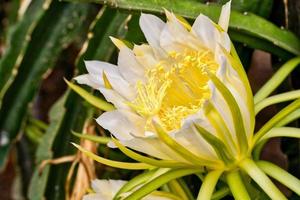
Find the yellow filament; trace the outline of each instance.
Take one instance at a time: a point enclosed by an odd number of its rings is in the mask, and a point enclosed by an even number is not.
[[[209,50],[197,51],[188,49],[182,52],[170,52],[168,59],[164,60],[157,64],[157,66],[149,70],[146,74],[147,79],[146,83],[138,82],[136,86],[137,90],[137,98],[132,102],[128,103],[137,113],[149,119],[146,128],[150,130],[149,121],[152,117],[158,117],[163,127],[168,131],[176,130],[181,128],[182,122],[189,115],[197,113],[202,106],[206,99],[210,97],[210,91],[207,84],[209,79],[207,72],[215,73],[219,64],[215,62],[213,53]]]

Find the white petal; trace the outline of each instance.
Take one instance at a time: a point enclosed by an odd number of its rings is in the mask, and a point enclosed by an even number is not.
[[[106,62],[92,60],[90,61],[85,61],[85,63],[88,73],[94,75],[102,75],[103,72],[104,71],[106,71],[104,72],[113,76],[119,76],[119,72],[118,71],[117,66],[114,65]],[[103,81],[102,76],[98,78],[103,84]]]
[[[191,48],[195,50],[197,50],[203,46],[198,39],[187,30],[178,20],[174,14],[167,12],[168,21],[167,22],[167,26],[165,26],[161,34],[160,41],[160,45],[167,51],[181,51],[187,48]]]
[[[93,87],[93,88],[97,89],[102,86],[104,86],[103,75],[103,71],[104,71],[111,76],[120,76],[116,66],[105,62],[97,61],[92,61],[94,60],[90,61],[85,61],[86,69],[87,67],[88,74],[79,76],[75,78],[80,84],[86,84]]]
[[[99,89],[100,91],[104,96],[107,101],[112,103],[117,109],[123,109],[130,110],[130,107],[125,103],[129,101],[115,91],[110,89],[105,89],[107,88],[100,87]]]
[[[135,137],[133,138],[134,139],[121,141],[124,145],[131,148],[135,150],[146,154],[160,159],[170,160],[181,161],[179,162],[189,163],[189,161],[185,160],[185,159],[170,148],[159,139],[156,137],[151,137],[147,138],[143,137],[144,138],[139,137]]]
[[[143,81],[145,78],[145,68],[137,62],[137,61],[134,54],[129,48],[125,47],[120,49],[118,60],[118,64],[119,70],[124,79],[125,79],[130,83],[134,84],[139,80]]]
[[[219,45],[220,45],[229,52],[230,52],[231,45],[231,41],[227,32],[219,32],[218,37],[218,41]],[[216,48],[217,50],[218,48],[218,44]]]
[[[136,91],[134,86],[126,81],[121,76],[117,77],[110,76],[110,74],[107,74],[107,78],[112,86],[113,90],[114,90],[124,97],[126,99],[130,101],[134,99],[135,99],[136,95]]]
[[[233,120],[229,107],[222,95],[216,88],[214,84],[213,84],[210,80],[208,84],[211,91],[211,96],[210,100],[211,102],[214,106],[223,119],[229,131],[232,135],[236,142],[236,137]]]
[[[230,15],[231,4],[231,0],[226,3],[226,4],[222,6],[221,14],[220,15],[218,24],[222,27],[225,32],[227,32],[229,23]]]
[[[148,195],[141,200],[171,200],[174,198],[170,198],[162,196],[161,196],[150,194]]]
[[[221,64],[219,69],[216,74],[226,87],[229,89],[231,93],[234,97],[238,105],[242,114],[243,120],[247,135],[250,136],[250,113],[247,106],[247,93],[244,84],[238,75],[238,73],[233,69],[225,58],[225,56],[220,53],[219,56],[219,60],[223,60],[223,64]]]
[[[192,33],[193,33],[198,36],[198,37],[202,42],[205,46],[214,52],[218,41],[218,31],[215,27],[213,23],[208,17],[201,14],[196,18],[196,19],[192,27]]]
[[[160,39],[161,31],[162,31],[165,24],[161,19],[153,15],[149,14],[144,14],[142,13],[139,21],[140,27],[144,34],[146,39],[150,45],[151,46],[155,49],[158,55],[160,54],[163,58],[163,56],[165,53],[160,47]]]
[[[127,110],[116,110],[104,113],[99,117],[96,120],[98,124],[112,133],[117,139],[122,140],[129,140],[133,138],[132,134],[133,135],[141,135],[145,132],[144,131],[145,120],[139,116]]]
[[[128,100],[133,100],[136,96],[134,87],[130,87],[132,86],[123,78],[118,70],[117,66],[105,62],[97,61],[85,61],[86,66],[89,73],[89,74],[84,75],[76,77],[75,80],[76,80],[80,83],[86,84],[91,86],[96,89],[100,90],[100,87],[104,87],[103,75],[103,71],[105,74],[110,83],[115,91],[116,91],[121,95]]]
[[[95,89],[100,89],[98,88],[103,87],[103,84],[98,80],[94,78],[89,74],[82,74],[84,75],[80,75],[74,78],[79,84],[84,84],[89,86]]]
[[[103,196],[105,195],[94,193],[96,194],[90,194],[84,195],[83,200],[111,200],[111,197]]]
[[[133,51],[135,55],[136,59],[139,63],[140,64],[144,66],[144,68],[149,69],[155,67],[159,62],[159,61],[155,56],[152,48],[148,45],[143,44],[141,45],[134,45],[134,47]]]
[[[183,126],[179,131],[174,134],[174,138],[175,137],[177,142],[178,142],[189,150],[196,155],[200,155],[203,157],[216,158],[217,160],[217,157],[213,149],[210,144],[206,142],[206,141],[195,129],[193,123],[197,124],[204,128],[208,131],[215,135],[216,135],[214,127],[212,126],[202,113],[203,112],[199,112],[199,113],[189,117],[189,118],[185,119],[184,125]]]
[[[94,191],[95,191],[97,195],[105,197],[105,200],[111,200],[114,196],[126,182],[127,181],[117,180],[102,180],[96,179],[92,181],[92,187]]]

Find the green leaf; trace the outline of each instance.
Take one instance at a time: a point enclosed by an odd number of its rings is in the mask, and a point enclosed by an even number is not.
[[[200,188],[199,193],[197,199],[198,200],[204,200],[211,199],[213,193],[216,185],[219,179],[223,172],[222,170],[214,170],[216,171],[211,171],[206,175],[202,184]]]
[[[104,7],[97,15],[96,19],[93,22],[90,27],[86,42],[83,46],[80,54],[77,60],[76,66],[80,74],[86,72],[83,60],[90,60],[95,59],[109,61],[111,58],[116,48],[112,44],[109,38],[110,35],[121,37],[127,33],[126,24],[128,20],[128,14],[116,12],[115,10],[108,9]],[[73,122],[68,126],[63,126],[61,134],[56,140],[54,147],[55,151],[55,156],[59,156],[66,155],[70,152],[74,152],[75,148],[70,144],[71,138],[70,130],[74,130],[79,132],[83,130],[80,124],[85,118],[86,106],[84,109],[80,97],[73,92],[71,92],[72,98],[68,103],[68,107],[66,121]],[[66,170],[68,170],[68,164],[56,166],[51,166],[51,173],[49,176],[48,186],[56,185],[56,187],[48,187],[45,196],[52,200],[59,200],[65,198],[64,187],[66,176]]]
[[[271,49],[274,47],[278,47],[296,55],[300,55],[300,40],[292,33],[286,30],[281,29],[263,18],[250,13],[245,13],[243,14],[236,11],[231,11],[230,21],[229,28],[238,32],[242,34],[245,33],[255,38],[260,38],[270,42],[269,49]],[[67,0],[74,2],[91,2],[105,4],[117,8],[129,10],[135,10],[139,11],[148,12],[163,13],[163,8],[170,10],[184,17],[194,19],[201,13],[209,17],[217,23],[221,9],[219,5],[197,3],[192,1],[179,1],[165,0],[161,1],[151,0]],[[232,39],[235,40],[234,36]]]
[[[250,34],[244,33],[240,33],[242,32],[233,29],[229,29],[228,32],[230,38],[236,42],[239,42],[243,47],[247,47],[255,49],[259,49],[264,51],[269,52],[275,55],[284,60],[287,60],[293,57],[295,55],[294,54],[284,49],[274,45],[272,42],[258,37],[254,37]],[[239,50],[239,56],[241,52]]]
[[[0,167],[4,164],[5,159],[11,143],[16,138],[27,110],[28,105],[36,92],[42,80],[44,73],[52,67],[53,67],[60,53],[65,48],[77,37],[79,33],[86,31],[88,23],[86,24],[88,15],[91,10],[91,5],[83,4],[79,5],[75,4],[62,3],[54,2],[36,27],[32,35],[32,38],[27,48],[23,58],[20,64],[19,71],[14,81],[10,86],[4,95],[0,113],[0,132],[7,136],[9,141],[4,145],[1,146],[0,153]]]
[[[0,61],[0,103],[5,91],[11,83],[16,73],[13,73],[13,69],[18,70],[18,65],[21,65],[17,61],[21,59],[24,55],[25,50],[30,40],[32,33],[37,25],[39,21],[44,14],[48,8],[52,0],[33,0],[30,4],[26,12],[20,21],[12,27],[7,37],[7,48],[4,53]]]
[[[50,124],[45,134],[42,138],[36,152],[35,161],[37,164],[37,166],[33,173],[28,191],[28,198],[31,200],[39,200],[43,198],[47,183],[50,167],[48,164],[43,170],[41,174],[39,171],[39,166],[43,160],[51,159],[53,155],[52,148],[53,143],[57,134],[59,134],[60,127],[62,126],[62,123],[65,116],[65,105],[67,98],[68,94],[66,94],[51,108],[50,113]]]
[[[49,133],[45,135],[41,143],[37,152],[37,163],[40,163],[42,160],[67,155],[74,151],[74,147],[70,143],[72,134],[69,132],[72,130],[82,131],[82,125],[85,118],[86,108],[83,108],[81,98],[73,92],[71,90],[67,96],[64,104],[53,111],[53,120],[50,120],[52,122],[49,128]],[[128,15],[119,13],[113,10],[103,8],[98,14],[96,18],[90,27],[87,39],[77,60],[77,68],[81,74],[86,71],[83,61],[85,59],[100,59],[108,61],[111,57],[115,49],[109,39],[109,35],[123,36],[126,32],[124,20],[125,22]],[[52,200],[65,199],[64,188],[67,166],[67,164],[62,164],[58,166],[46,166],[41,176],[39,176],[38,169],[35,169],[33,179],[31,180],[30,199],[37,200],[43,199],[43,195]],[[59,125],[55,126],[55,122],[54,120],[61,120]],[[45,188],[46,184],[50,186],[56,185],[52,187]],[[50,129],[51,125],[57,127],[54,129]],[[75,6],[79,6],[76,3]],[[63,115],[60,117],[57,115]]]
[[[251,12],[259,14],[261,16],[268,17],[272,8],[273,2],[273,0],[234,0],[231,2],[233,10],[234,9],[243,12]],[[221,3],[219,4],[224,4],[229,1],[227,0],[218,0],[215,2]]]

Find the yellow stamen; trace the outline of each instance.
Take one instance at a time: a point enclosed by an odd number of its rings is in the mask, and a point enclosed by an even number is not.
[[[146,74],[147,82],[143,84],[140,80],[136,86],[138,92],[135,100],[127,104],[139,114],[145,117],[149,120],[153,117],[158,117],[163,127],[168,131],[176,130],[181,128],[182,122],[187,116],[197,113],[202,106],[206,99],[210,97],[210,91],[207,84],[208,84],[209,78],[207,72],[215,73],[218,66],[214,59],[214,55],[210,50],[197,51],[188,49],[182,52],[170,52],[168,59],[164,60],[157,64],[157,66],[149,70]],[[151,125],[147,125],[146,130],[151,129]]]

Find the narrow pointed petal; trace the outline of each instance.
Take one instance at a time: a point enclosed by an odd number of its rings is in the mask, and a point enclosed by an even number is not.
[[[198,36],[198,37],[205,46],[214,52],[217,44],[217,39],[218,35],[217,31],[218,31],[212,21],[207,17],[201,14],[196,18],[196,19],[192,27],[192,33],[193,33]]]
[[[118,64],[119,70],[123,78],[127,81],[132,84],[134,84],[139,80],[144,80],[145,78],[145,68],[137,62],[137,61],[133,52],[129,48],[125,47],[120,49],[118,60]]]
[[[150,45],[151,46],[158,52],[156,53],[158,57],[163,57],[165,54],[165,52],[161,49],[160,44],[160,38],[161,32],[163,29],[165,25],[165,23],[159,18],[153,15],[149,14],[142,14],[139,22],[141,28],[146,38],[146,39]]]
[[[222,6],[221,14],[220,15],[218,24],[220,25],[225,32],[227,32],[229,24],[230,14],[231,4],[231,0],[226,3],[226,4]]]

